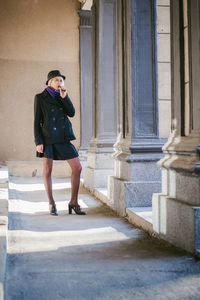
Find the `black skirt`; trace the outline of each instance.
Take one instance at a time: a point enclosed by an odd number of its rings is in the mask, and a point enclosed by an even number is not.
[[[72,143],[68,142],[67,143],[53,144],[44,145],[44,152],[42,153],[36,152],[36,157],[42,157],[49,158],[55,160],[67,160],[72,159],[76,157],[78,157],[78,153],[76,150],[76,149]]]

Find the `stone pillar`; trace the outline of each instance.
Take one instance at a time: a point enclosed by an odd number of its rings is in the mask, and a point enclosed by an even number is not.
[[[80,17],[80,24],[79,28],[80,36],[80,75],[81,97],[81,142],[79,152],[80,157],[83,168],[83,172],[86,164],[87,156],[86,152],[88,148],[90,140],[92,136],[92,12],[89,10],[79,10],[78,13]]]
[[[109,204],[122,215],[126,215],[126,207],[138,207],[151,206],[152,200],[152,193],[161,190],[161,177],[160,170],[156,163],[162,156],[162,150],[163,140],[159,138],[158,125],[158,112],[156,46],[156,19],[156,9],[154,1],[140,0],[121,1],[121,29],[122,35],[120,55],[121,66],[119,78],[122,78],[120,98],[119,103],[121,115],[119,122],[119,127],[120,131],[117,142],[115,145],[115,161],[114,176],[110,177],[109,182]]]
[[[93,10],[93,92],[93,136],[91,140],[87,155],[87,166],[85,169],[84,182],[85,186],[92,190],[95,187],[105,187],[107,184],[107,177],[113,173],[113,159],[110,157],[113,152],[113,145],[116,140],[117,132],[117,49],[117,0],[97,0],[93,2],[92,12]]]
[[[162,169],[162,193],[153,195],[153,228],[160,236],[170,242],[191,252],[200,252],[200,237],[199,233],[200,215],[200,192],[199,157],[198,146],[200,139],[200,103],[199,99],[200,89],[199,81],[200,71],[200,44],[199,13],[200,9],[198,0],[191,1],[173,0],[171,3],[171,22],[172,38],[171,49],[172,71],[172,117],[173,131],[168,141],[165,145],[163,149],[165,156],[159,163]]]

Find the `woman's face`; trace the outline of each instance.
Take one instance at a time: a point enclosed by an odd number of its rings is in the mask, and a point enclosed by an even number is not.
[[[58,90],[59,88],[64,86],[64,81],[62,77],[58,76],[53,78],[52,78],[50,82],[50,86],[55,90]]]

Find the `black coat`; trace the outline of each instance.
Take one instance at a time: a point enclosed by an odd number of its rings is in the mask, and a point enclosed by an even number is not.
[[[35,145],[44,144],[64,143],[76,139],[72,129],[71,123],[67,116],[72,117],[75,115],[75,110],[73,105],[68,95],[63,99],[59,95],[54,99],[45,89],[43,92],[35,96],[34,107],[34,125]]]

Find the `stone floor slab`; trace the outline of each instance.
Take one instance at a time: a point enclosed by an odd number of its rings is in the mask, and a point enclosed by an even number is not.
[[[20,300],[24,299],[31,300],[58,300],[62,299],[71,300],[117,300],[121,299],[125,300],[150,299],[154,300],[175,299],[200,300],[200,262],[185,252],[175,248],[164,242],[157,240],[141,230],[135,228],[124,219],[119,217],[107,207],[82,190],[79,196],[81,206],[87,212],[87,216],[68,215],[67,204],[70,198],[70,183],[62,179],[54,179],[54,193],[59,213],[59,217],[49,216],[47,200],[41,178],[23,178],[11,177],[9,196],[9,221],[6,290],[6,300]]]

